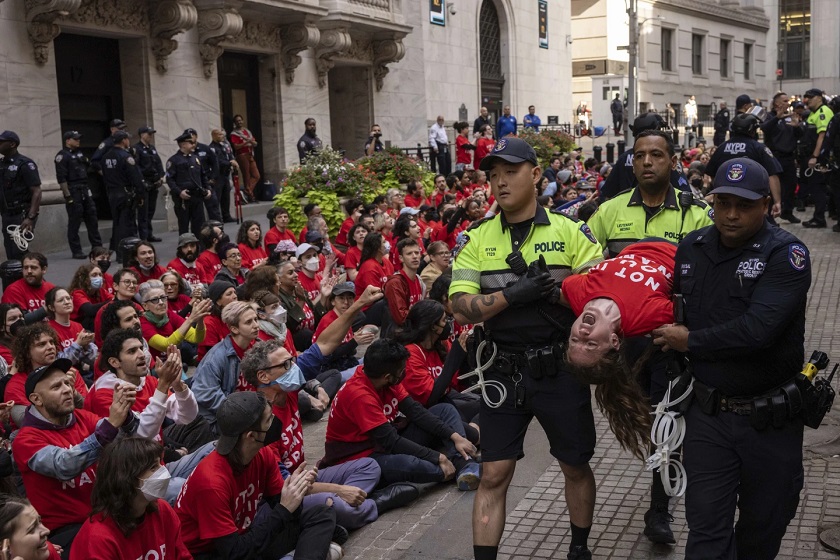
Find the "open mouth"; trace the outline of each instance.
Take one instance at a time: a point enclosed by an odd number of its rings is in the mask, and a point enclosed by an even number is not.
[[[595,316],[591,313],[588,312],[583,314],[581,320],[583,324],[590,325],[594,325],[596,321],[595,320]]]

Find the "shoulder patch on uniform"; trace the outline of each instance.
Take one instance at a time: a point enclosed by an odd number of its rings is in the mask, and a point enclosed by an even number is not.
[[[773,157],[774,157],[771,150],[765,146],[764,151],[765,149],[766,154],[772,158]]]
[[[35,171],[37,168],[35,164],[35,163],[30,161],[27,165],[30,170]]]
[[[303,141],[302,140],[299,144],[299,148],[303,149],[306,148],[306,143]]]
[[[129,165],[135,165],[135,161],[133,157],[132,156],[128,156],[126,160],[127,161]]]
[[[825,113],[821,112],[819,116],[820,120],[825,120],[826,116],[825,117]]]
[[[712,220],[714,220],[714,210],[712,206],[709,206],[708,209],[707,213],[709,218]]]
[[[57,156],[56,154],[55,162],[58,163],[62,162],[63,156],[60,152]]]
[[[166,166],[167,171],[172,165],[172,161],[170,160],[168,160]]]
[[[452,259],[455,259],[463,248],[469,243],[470,239],[469,235],[465,232],[460,233],[457,238],[456,244],[451,251],[452,255]]]
[[[587,238],[590,241],[594,244],[597,244],[598,242],[588,225],[585,223],[580,224],[580,230]]]
[[[808,250],[803,244],[794,243],[789,246],[789,252],[788,257],[791,265],[796,271],[801,271],[805,269],[808,263]]]

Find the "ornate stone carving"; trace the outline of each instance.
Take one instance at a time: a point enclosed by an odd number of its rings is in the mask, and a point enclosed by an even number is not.
[[[213,75],[217,60],[225,50],[218,44],[224,41],[230,40],[242,31],[243,23],[242,17],[236,9],[231,7],[224,7],[199,10],[198,15],[199,49],[203,64],[205,77],[209,79]]]
[[[266,50],[276,52],[280,51],[280,40],[278,30],[275,26],[265,23],[249,21],[245,21],[241,31],[238,35],[232,38],[232,42],[247,46],[256,46]]]
[[[147,3],[134,0],[82,0],[80,8],[75,12],[70,14],[66,19],[73,22],[83,24],[92,24],[98,27],[114,27],[125,30],[132,30],[145,35],[149,29],[149,12]]]
[[[348,53],[352,45],[352,40],[348,28],[341,28],[329,29],[321,32],[319,45],[316,50],[316,68],[318,73],[319,85],[322,88],[326,86],[328,73],[334,66],[336,57]]]
[[[350,0],[350,2],[364,6],[384,10],[390,11],[390,0]]]
[[[34,48],[34,56],[37,63],[43,66],[49,59],[49,47],[52,42],[60,33],[61,29],[55,22],[57,18],[67,16],[77,10],[81,4],[81,0],[26,0],[25,5],[27,29]]]
[[[400,61],[405,55],[405,47],[401,38],[376,41],[373,42],[373,59],[374,75],[377,91],[382,90],[384,79],[389,71],[387,65],[393,63]]]
[[[314,25],[303,23],[297,23],[295,24],[287,25],[280,28],[281,54],[287,84],[292,84],[294,80],[295,69],[299,66],[302,60],[298,53],[308,48],[318,46],[321,34],[319,29]]]
[[[156,59],[156,68],[161,73],[165,73],[167,69],[167,58],[177,48],[178,43],[173,37],[190,29],[196,25],[198,18],[197,10],[190,0],[160,0],[154,8],[151,17],[152,50]]]

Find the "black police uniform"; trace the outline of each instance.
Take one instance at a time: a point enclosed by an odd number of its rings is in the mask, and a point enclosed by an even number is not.
[[[322,140],[316,136],[309,136],[308,134],[304,133],[298,141],[297,145],[300,162],[303,163],[304,159],[311,153],[316,152],[322,148]]]
[[[193,152],[187,155],[179,151],[168,159],[166,166],[166,181],[173,199],[175,212],[178,219],[179,235],[190,231],[194,234],[198,234],[205,219],[203,198],[211,191],[205,172],[197,155]],[[190,200],[185,200],[180,197],[181,191],[186,191],[190,196]]]
[[[782,167],[765,145],[749,136],[735,131],[731,131],[729,140],[718,146],[705,168],[704,173],[714,178],[717,171],[725,162],[737,158],[748,158],[762,165],[769,175],[780,175],[783,171]]]
[[[768,394],[780,398],[778,387],[795,376],[804,361],[804,329],[807,292],[812,278],[807,247],[789,232],[764,222],[760,231],[740,248],[723,248],[715,225],[690,233],[679,247],[676,255],[674,291],[685,298],[685,326],[689,329],[688,354],[695,379],[693,401],[686,415],[685,458],[688,487],[685,503],[689,532],[685,555],[687,559],[728,558],[775,559],[788,524],[795,514],[803,481],[802,452],[803,420],[779,417],[778,425],[758,429],[761,416],[753,413],[754,397]],[[741,512],[732,537],[736,504]]]
[[[492,122],[490,121],[489,114],[486,118],[479,115],[474,121],[473,130],[473,134],[479,133],[482,126],[487,125],[491,125],[492,127]]]
[[[782,172],[779,176],[781,190],[782,218],[793,218],[798,221],[793,215],[795,194],[797,185],[797,170],[796,157],[797,143],[803,133],[802,127],[790,125],[790,116],[778,116],[771,111],[768,118],[760,127],[764,134],[765,143],[782,168]]]
[[[384,146],[381,141],[379,137],[369,136],[364,148],[365,154],[372,143],[374,146],[374,153],[384,151]]]
[[[9,225],[20,225],[29,212],[32,199],[32,188],[42,185],[37,166],[34,161],[18,153],[11,156],[0,159],[0,215],[2,219],[2,230],[7,260],[20,260],[26,252],[20,250],[12,240],[7,231]]]
[[[827,128],[820,154],[819,163],[825,165],[829,165],[832,169],[828,174],[828,182],[834,203],[834,209],[840,208],[840,112],[835,112]],[[838,218],[838,224],[833,225],[833,231],[840,232],[840,218]]]
[[[204,170],[205,176],[210,187],[211,196],[202,200],[207,211],[208,219],[218,221],[223,221],[219,200],[215,191],[215,183],[219,173],[219,168],[218,161],[215,154],[208,145],[197,142],[193,153],[198,157]]]
[[[713,145],[717,146],[723,143],[726,138],[726,132],[728,131],[730,122],[730,113],[728,108],[722,108],[715,114],[714,121],[714,128]]]
[[[56,175],[56,179],[59,184],[66,183],[69,191],[69,197],[66,201],[66,209],[68,216],[68,225],[67,229],[68,241],[73,256],[83,255],[79,231],[82,221],[86,225],[88,239],[92,247],[103,246],[99,230],[95,204],[89,187],[87,170],[88,166],[88,160],[80,150],[72,150],[66,147],[57,153],[54,160]]]
[[[110,243],[110,249],[115,250],[122,239],[138,236],[137,212],[138,202],[144,190],[143,179],[135,159],[129,151],[115,145],[104,155],[101,161],[102,172],[113,220],[112,237]]]
[[[638,183],[633,170],[633,158],[634,154],[632,148],[618,155],[617,160],[599,193],[599,203],[614,197],[619,194],[635,187]],[[685,177],[681,164],[677,163],[677,169],[671,171],[671,178],[670,182],[673,187],[683,191],[690,191],[690,187]]]
[[[216,157],[218,165],[218,173],[213,186],[220,205],[220,210],[223,216],[223,221],[228,222],[236,221],[230,215],[230,201],[232,161],[236,160],[232,149],[229,143],[225,139],[221,142],[213,142],[209,145],[210,149]]]
[[[115,141],[112,135],[105,138],[98,146],[91,158],[89,164],[92,171],[102,172],[102,165],[101,160],[104,158],[105,154],[109,152],[114,145]]]
[[[162,161],[154,145],[146,145],[141,141],[134,145],[134,149],[137,159],[137,163],[143,177],[144,188],[143,193],[143,203],[138,209],[139,237],[144,240],[153,240],[152,221],[155,213],[158,196],[158,189],[161,184],[165,174]]]

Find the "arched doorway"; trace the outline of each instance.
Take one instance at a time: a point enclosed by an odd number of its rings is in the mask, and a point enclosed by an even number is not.
[[[505,79],[502,70],[502,39],[500,22],[498,12],[493,0],[483,0],[479,15],[480,69],[482,107],[486,106],[490,114],[491,122],[495,122],[501,113],[503,102]]]

